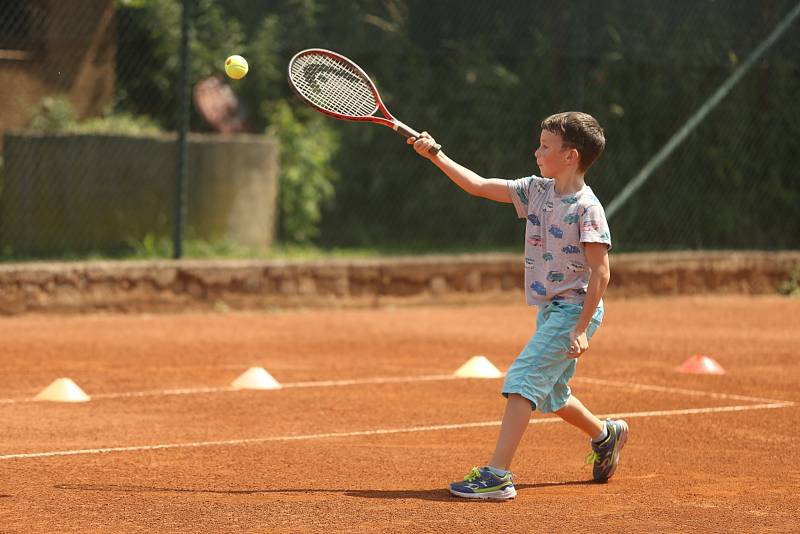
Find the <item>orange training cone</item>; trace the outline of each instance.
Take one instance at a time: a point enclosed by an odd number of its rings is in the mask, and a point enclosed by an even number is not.
[[[714,359],[704,355],[693,355],[675,370],[683,373],[702,374],[725,374],[725,370]]]

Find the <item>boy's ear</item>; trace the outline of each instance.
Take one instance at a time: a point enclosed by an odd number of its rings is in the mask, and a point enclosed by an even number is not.
[[[580,155],[576,148],[572,148],[568,150],[567,159],[568,163],[580,163]]]

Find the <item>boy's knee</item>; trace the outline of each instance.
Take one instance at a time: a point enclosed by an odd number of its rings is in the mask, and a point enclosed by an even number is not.
[[[536,405],[535,401],[533,401],[518,393],[512,393],[510,392],[505,395],[509,404],[520,405],[526,404],[531,410],[536,410]]]
[[[559,416],[563,418],[563,414],[565,414],[567,409],[568,409],[572,396],[570,395],[559,408],[552,412]]]

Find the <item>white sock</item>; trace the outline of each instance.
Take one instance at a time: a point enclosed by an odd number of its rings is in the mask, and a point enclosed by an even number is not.
[[[491,466],[487,466],[488,469],[493,473],[498,476],[502,477],[509,473],[509,471],[496,468],[495,468]]]
[[[599,435],[592,439],[592,442],[596,444],[601,442],[605,440],[608,436],[608,427],[606,423],[604,421],[603,425],[603,429],[601,433]]]

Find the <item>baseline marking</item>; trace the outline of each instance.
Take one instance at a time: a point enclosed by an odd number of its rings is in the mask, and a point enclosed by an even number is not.
[[[638,390],[680,394],[685,395],[735,400],[759,403],[786,403],[790,401],[732,394],[711,392],[681,388],[643,384],[585,377],[572,377],[572,381]],[[410,383],[417,382],[440,381],[471,380],[451,374],[437,374],[400,377],[379,377],[355,379],[291,382],[281,384],[283,389],[323,387],[343,387],[357,385]],[[152,390],[133,392],[106,393],[92,394],[92,399],[108,399],[135,398],[153,396],[166,396],[226,393],[255,390],[241,390],[231,387],[202,387],[198,388],[181,388],[161,390]],[[36,402],[33,398],[16,398],[0,399],[0,405]],[[262,390],[266,391],[280,391],[278,390]]]
[[[282,389],[321,387],[339,387],[357,385],[403,383],[432,381],[461,380],[465,379],[452,374],[443,374],[439,375],[422,375],[402,377],[379,377],[356,379],[293,382],[281,383]],[[159,390],[151,390],[134,392],[102,393],[90,395],[92,399],[106,399],[133,398],[153,396],[187,395],[249,391],[254,390],[242,390],[227,386],[214,387],[182,388]],[[22,398],[16,399],[9,398],[0,400],[0,404],[11,404],[37,402],[32,398]],[[266,391],[278,391],[276,390],[262,390]]]
[[[500,426],[502,421],[477,422],[435,425],[388,429],[380,429],[345,432],[282,436],[198,442],[98,448],[10,454],[0,455],[0,460],[25,459],[130,452],[153,451],[157,450],[222,446],[231,446],[247,444],[314,440],[397,434]],[[663,410],[606,414],[597,416],[602,418],[624,417],[628,418],[647,417],[657,417],[743,411],[784,408],[794,406],[793,402],[780,402],[763,404],[672,410]],[[560,422],[558,417],[547,417],[547,418],[531,420],[530,424],[544,424]]]
[[[583,382],[591,384],[612,386],[637,390],[654,391],[666,393],[674,393],[692,396],[703,396],[712,398],[737,400],[764,403],[784,403],[792,401],[781,400],[739,395],[735,394],[719,393],[688,389],[635,383],[592,378],[588,377],[573,377],[571,381]]]

